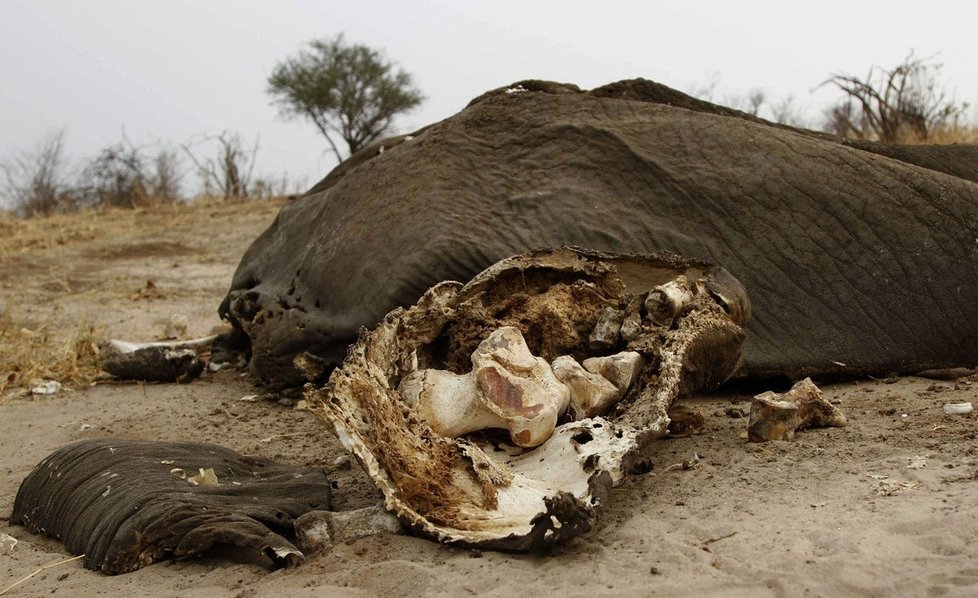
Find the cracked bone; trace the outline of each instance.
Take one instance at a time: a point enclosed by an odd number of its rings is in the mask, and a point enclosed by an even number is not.
[[[694,292],[686,275],[679,275],[676,279],[656,287],[650,291],[645,301],[645,307],[650,320],[659,326],[671,327],[675,320],[694,299]]]
[[[791,440],[794,436],[795,432],[813,427],[842,427],[846,425],[846,419],[840,411],[823,397],[821,391],[808,377],[794,385],[788,392],[781,394],[768,391],[755,396],[752,403],[748,428],[748,439],[753,442],[761,442],[769,440]]]
[[[470,432],[490,428],[507,429],[514,444],[526,448],[538,446],[551,437],[558,418],[568,407],[571,392],[555,376],[548,363],[543,359],[532,355],[520,331],[513,327],[503,327],[494,331],[472,354],[473,370],[463,376],[448,371],[428,369],[412,372],[403,379],[399,387],[403,399],[438,434],[454,438]]]
[[[571,356],[561,356],[554,360],[552,365],[554,374],[559,381],[566,385],[570,392],[569,412],[574,420],[579,420],[602,414],[611,405],[618,401],[620,397],[619,389],[609,381],[601,376],[588,371]]]
[[[635,382],[645,364],[644,359],[640,353],[633,351],[625,351],[613,355],[588,358],[582,362],[584,369],[609,381],[618,389],[621,398]]]
[[[570,400],[569,411],[575,421],[604,414],[608,409],[622,398],[634,382],[644,362],[640,354],[633,351],[602,357],[595,357],[587,359],[581,364],[569,356],[558,357],[552,364],[554,375],[570,389]]]

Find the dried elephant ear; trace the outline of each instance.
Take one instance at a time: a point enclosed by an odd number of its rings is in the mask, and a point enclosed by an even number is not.
[[[572,537],[588,530],[612,486],[621,483],[638,448],[667,431],[669,407],[679,395],[723,383],[739,365],[750,306],[744,287],[722,268],[668,254],[640,255],[609,254],[566,247],[527,253],[496,263],[465,285],[447,281],[433,287],[411,308],[392,311],[376,329],[362,334],[324,388],[306,393],[333,426],[342,443],[356,455],[384,495],[387,508],[416,533],[442,542],[523,552]],[[566,394],[584,396],[583,405],[562,414],[552,430],[523,435],[530,423],[515,416],[528,411],[535,417],[551,404],[568,405]],[[667,295],[670,318],[663,318],[653,304]],[[553,371],[569,385],[557,393]],[[539,393],[560,394],[549,403]],[[506,431],[478,430],[479,423]],[[678,283],[689,293],[671,293]],[[610,393],[618,402],[606,405]],[[587,418],[599,408],[606,413]]]
[[[84,566],[111,574],[130,572],[163,559],[196,556],[219,544],[249,549],[255,559],[265,556],[277,565],[297,564],[304,556],[285,536],[294,534],[293,521],[310,510],[329,507],[330,483],[320,470],[275,463],[264,458],[243,456],[229,449],[206,443],[95,439],[80,441],[60,449],[39,463],[22,483],[16,497],[11,522],[62,540],[72,554],[85,554]]]

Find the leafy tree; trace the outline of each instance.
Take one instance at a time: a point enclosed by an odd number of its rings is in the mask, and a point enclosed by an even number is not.
[[[331,39],[311,41],[305,50],[277,65],[268,80],[268,90],[284,117],[308,117],[326,138],[338,160],[344,159],[333,136],[337,135],[347,144],[350,155],[387,133],[395,116],[418,106],[425,99],[418,89],[413,87],[410,75],[390,62],[379,52],[362,45],[347,45],[341,35]]]

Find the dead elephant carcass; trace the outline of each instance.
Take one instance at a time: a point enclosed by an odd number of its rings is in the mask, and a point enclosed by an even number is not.
[[[385,496],[386,507],[414,532],[440,541],[484,548],[528,550],[576,536],[589,528],[611,487],[623,481],[633,456],[646,442],[665,433],[669,420],[666,412],[676,397],[726,381],[739,364],[750,307],[744,287],[723,269],[670,254],[621,255],[564,248],[527,253],[495,264],[465,285],[447,281],[428,290],[414,307],[392,311],[375,330],[363,334],[324,388],[308,392],[346,447],[356,455]]]

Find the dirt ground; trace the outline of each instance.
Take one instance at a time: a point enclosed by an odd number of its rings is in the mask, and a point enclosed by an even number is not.
[[[647,451],[654,468],[618,488],[595,530],[546,554],[514,555],[452,548],[404,535],[373,536],[339,545],[295,569],[274,571],[224,557],[155,565],[114,578],[86,570],[76,560],[47,568],[2,595],[23,596],[381,596],[514,594],[575,596],[632,595],[773,596],[974,596],[978,591],[978,465],[975,415],[947,416],[943,404],[978,400],[978,378],[941,382],[909,377],[823,385],[823,391],[850,419],[847,428],[805,431],[792,442],[747,443],[746,420],[735,416],[749,410],[750,393],[729,391],[686,401],[706,416],[705,432],[658,441]],[[188,336],[205,335],[221,324],[215,313],[239,258],[252,239],[270,223],[281,203],[263,202],[125,211],[0,224],[0,309],[17,330],[46,330],[53,342],[87,324],[101,337],[153,340],[173,313],[189,317]],[[19,540],[12,550],[0,556],[0,593],[39,568],[70,558],[58,541],[31,534],[7,521],[19,483],[44,456],[66,443],[88,437],[207,440],[247,453],[323,468],[336,482],[334,508],[341,510],[373,505],[380,496],[361,471],[333,465],[344,451],[319,420],[274,399],[246,403],[240,398],[257,392],[243,373],[224,370],[186,385],[77,383],[52,396],[30,396],[14,382],[0,396],[0,531]],[[690,469],[668,467],[695,457],[700,460]]]

